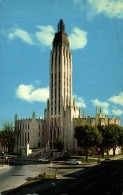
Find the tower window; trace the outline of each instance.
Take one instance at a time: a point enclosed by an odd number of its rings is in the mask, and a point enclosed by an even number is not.
[[[28,134],[28,143],[29,141],[29,132]]]

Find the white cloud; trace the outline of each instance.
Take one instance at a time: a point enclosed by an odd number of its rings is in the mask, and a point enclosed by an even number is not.
[[[109,103],[105,102],[102,102],[97,99],[93,100],[90,101],[94,104],[95,107],[96,105],[102,107],[103,111],[103,113],[107,115],[108,113],[109,115],[109,109],[108,111]]]
[[[9,39],[14,39],[15,37],[19,38],[25,42],[29,44],[34,44],[34,43],[29,33],[24,30],[18,29],[17,28],[14,32],[10,33],[9,32],[9,37],[8,35]]]
[[[76,100],[76,106],[86,108],[86,105],[83,98],[81,97],[77,97],[76,95],[74,96]]]
[[[73,50],[80,49],[85,47],[87,43],[87,32],[86,32],[82,30],[77,27],[75,27],[72,31],[72,32],[69,36],[70,44],[70,48]]]
[[[119,18],[123,18],[123,1],[121,0],[88,0],[88,4],[89,3],[91,7],[91,12],[92,10],[95,14],[99,14],[102,13],[109,17],[110,18],[115,18],[113,17]]]
[[[53,27],[49,25],[47,26],[36,26],[41,30],[37,32],[36,31],[35,35],[37,39],[42,45],[50,47],[52,46],[52,43],[55,31]]]
[[[109,98],[108,101],[112,102],[113,103],[118,104],[122,106],[123,106],[123,92],[121,92],[118,96],[114,96]]]
[[[53,27],[54,26],[49,25],[47,26],[37,26],[37,28],[41,30],[37,31],[33,34],[31,34],[25,31],[26,30],[19,29],[15,29],[13,32],[9,33],[8,37],[12,40],[12,39],[19,38],[25,42],[29,44],[34,44],[39,46],[39,43],[42,46],[51,48],[53,39],[54,37],[55,31]],[[74,50],[84,48],[87,43],[87,32],[86,32],[82,30],[77,27],[73,29],[72,32],[69,37],[71,49],[73,49]]]
[[[34,81],[36,84],[40,84],[40,80],[36,80]]]
[[[112,112],[113,114],[118,116],[123,114],[123,110],[118,109],[118,110],[113,109]]]
[[[111,18],[123,18],[123,0],[89,0],[85,1],[81,0],[74,0],[72,1],[76,4],[81,4],[79,5],[82,11],[83,11],[83,7],[86,11],[87,9],[87,14],[88,18],[92,18],[97,15],[99,14],[103,14],[108,17]]]
[[[73,2],[79,4],[77,3],[81,3],[81,0],[73,0]]]
[[[32,102],[36,101],[41,102],[46,102],[49,97],[49,88],[47,87],[48,88],[44,88],[34,89],[36,88],[32,85],[27,85],[21,84],[23,85],[19,85],[16,91],[16,93],[17,97],[21,99],[22,100],[24,100],[28,102]]]

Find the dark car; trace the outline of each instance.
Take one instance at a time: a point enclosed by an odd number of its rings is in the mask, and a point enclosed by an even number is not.
[[[106,165],[104,164],[109,164],[113,161],[112,160],[108,158],[109,159],[105,159],[105,160],[100,162],[100,163]]]

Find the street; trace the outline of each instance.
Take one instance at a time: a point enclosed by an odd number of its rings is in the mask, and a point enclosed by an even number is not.
[[[6,168],[6,165],[4,165],[4,169],[0,169],[0,194],[1,194],[5,191],[7,191],[15,188],[19,186],[28,181],[29,178],[32,178],[38,175],[39,174],[43,174],[44,172],[47,174],[54,174],[55,176],[56,168],[59,168],[57,173],[61,176],[59,177],[62,178],[65,173],[69,173],[74,171],[80,170],[83,168],[75,166],[73,170],[73,167],[71,167],[70,169],[69,165],[60,165],[57,163],[53,163],[52,167],[50,167],[50,164],[42,164],[34,162],[35,163],[23,165],[16,165],[10,166]],[[65,169],[62,168],[64,167]],[[68,166],[69,168],[67,168]]]
[[[51,185],[50,189],[41,190],[38,192],[36,193],[40,194],[44,194],[42,193],[48,194],[48,192],[49,190],[51,194],[70,195],[79,194],[88,195],[92,194],[97,195],[122,195],[123,193],[123,158],[122,160],[112,161],[110,164],[106,165],[100,165],[87,169],[89,170],[82,171],[78,171],[74,173],[70,174],[67,175],[68,179],[66,178],[65,180],[57,181],[54,183],[54,187],[52,186]]]
[[[0,172],[0,194],[4,191],[15,188],[21,185],[26,182],[27,182],[28,178],[37,176],[40,173],[45,172],[48,166],[47,164],[43,164],[43,166],[39,164],[36,164],[32,165],[27,165],[15,166],[11,166],[7,168],[1,169]],[[5,164],[4,166],[6,166]]]
[[[15,166],[2,170],[0,170],[0,178],[3,178],[0,181],[1,194],[9,194],[8,190],[16,187],[27,181],[29,177],[33,177],[39,174],[44,172],[47,174],[55,174],[57,168],[57,173],[60,177],[59,179],[55,180],[48,180],[50,181],[43,184],[41,183],[36,186],[33,188],[29,187],[28,192],[28,194],[26,189],[26,191],[19,191],[19,195],[23,194],[22,195],[37,193],[38,195],[43,194],[58,194],[63,195],[76,194],[91,195],[89,194],[100,195],[122,195],[123,186],[123,159],[120,160],[115,160],[110,163],[111,164],[93,166],[81,165],[66,165],[58,163],[53,163],[53,168],[52,166],[51,168],[49,164],[33,164],[29,165]],[[12,192],[11,194],[17,194]]]
[[[84,179],[81,175],[81,174],[76,177],[76,182],[72,182],[71,184],[66,187],[68,189],[63,190],[63,193],[70,194],[84,194],[90,195],[88,194],[103,195],[109,195],[107,194],[114,195],[122,195],[123,191],[123,160],[118,160],[120,161],[113,161],[111,164],[103,166],[100,165],[97,169],[91,173],[89,173],[85,174]]]

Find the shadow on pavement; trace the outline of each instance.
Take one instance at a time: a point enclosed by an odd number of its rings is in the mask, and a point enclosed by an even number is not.
[[[107,194],[114,195],[122,195],[122,190],[123,170],[123,160],[118,160],[114,162],[113,162],[108,166],[96,165],[98,166],[88,167],[83,170],[80,170],[64,175],[68,178],[58,179],[46,179],[43,181],[38,182],[33,184],[29,184],[28,186],[19,187],[13,190],[9,191],[5,191],[1,194],[3,195],[25,195],[35,193],[43,195],[51,194],[53,195],[57,194],[62,195],[75,195],[79,194],[88,195],[92,194],[97,195],[109,195]],[[74,165],[73,168],[74,170]],[[60,169],[62,168],[61,166]]]

